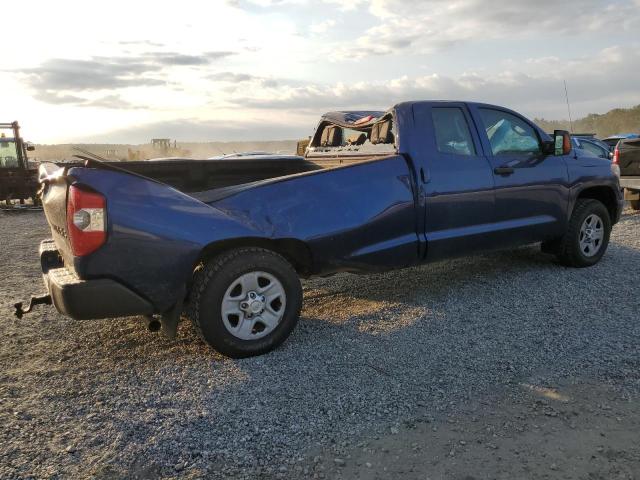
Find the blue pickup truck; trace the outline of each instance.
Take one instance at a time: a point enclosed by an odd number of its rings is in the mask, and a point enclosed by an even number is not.
[[[216,350],[233,358],[262,354],[281,344],[295,328],[303,304],[300,278],[346,272],[365,273],[412,266],[455,256],[540,242],[544,252],[555,255],[561,264],[574,267],[594,266],[606,251],[612,226],[619,220],[623,204],[616,167],[610,160],[575,155],[568,132],[556,131],[552,138],[520,114],[498,106],[466,102],[418,101],[399,104],[386,111],[331,112],[322,117],[296,173],[251,181],[238,184],[219,170],[214,177],[200,180],[198,191],[184,191],[139,172],[126,171],[127,163],[105,163],[89,159],[82,167],[41,166],[42,200],[53,238],[41,243],[40,258],[48,295],[35,298],[35,303],[53,303],[60,312],[77,320],[143,315],[149,323],[174,335],[180,316],[190,318],[201,337]],[[239,158],[232,163],[236,171],[243,166]],[[29,310],[17,305],[19,315]]]

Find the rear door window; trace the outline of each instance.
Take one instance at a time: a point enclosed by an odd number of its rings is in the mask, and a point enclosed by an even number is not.
[[[431,112],[433,121],[436,144],[437,148],[440,153],[468,156],[476,155],[476,151],[468,124],[463,111],[459,108],[455,107],[434,107]]]

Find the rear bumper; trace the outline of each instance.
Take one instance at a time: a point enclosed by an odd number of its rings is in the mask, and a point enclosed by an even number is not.
[[[41,243],[40,250],[40,256],[44,282],[53,304],[60,313],[78,320],[107,318],[138,315],[149,315],[153,313],[153,306],[146,300],[117,281],[105,278],[88,280],[80,280],[76,274],[63,266],[58,252],[52,240],[46,240]]]

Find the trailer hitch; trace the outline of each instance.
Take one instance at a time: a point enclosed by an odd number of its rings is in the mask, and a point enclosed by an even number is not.
[[[23,308],[23,302],[19,302],[14,304],[15,310],[15,315],[19,320],[26,314],[31,312],[34,306],[39,305],[52,305],[52,300],[51,295],[47,294],[48,295],[36,296],[32,296],[30,300],[27,308]]]

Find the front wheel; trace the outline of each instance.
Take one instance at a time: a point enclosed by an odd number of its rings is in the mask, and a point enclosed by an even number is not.
[[[608,210],[601,202],[593,199],[579,199],[576,203],[565,234],[559,241],[558,260],[564,265],[581,268],[594,265],[602,258],[608,246],[611,229],[611,222]]]
[[[638,211],[636,210],[640,210],[640,200],[630,200],[629,202],[632,209]]]
[[[242,248],[225,252],[203,265],[196,272],[187,312],[201,338],[219,352],[233,358],[241,358],[263,354],[275,348],[285,341],[293,330],[299,318],[302,302],[302,288],[296,272],[288,261],[275,252],[260,248]]]

